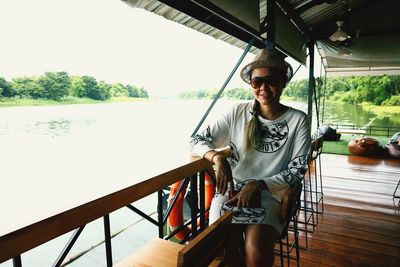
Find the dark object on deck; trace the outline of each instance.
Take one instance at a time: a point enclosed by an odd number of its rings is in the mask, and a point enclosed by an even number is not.
[[[348,151],[355,155],[364,156],[377,157],[381,157],[384,155],[385,151],[384,149],[378,140],[374,138],[365,137],[354,139],[348,143]]]
[[[390,157],[398,159],[400,159],[400,132],[396,133],[396,135],[395,133],[386,145],[387,153]]]
[[[323,125],[318,128],[318,134],[323,136],[325,141],[336,141],[340,140],[341,134],[336,133],[336,129],[333,128],[328,125]]]

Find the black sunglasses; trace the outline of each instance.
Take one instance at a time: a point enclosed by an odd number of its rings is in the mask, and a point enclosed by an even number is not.
[[[255,77],[250,80],[250,84],[254,89],[258,89],[264,84],[268,86],[272,86],[275,87],[279,85],[281,81],[280,77],[275,75],[267,75],[269,76],[259,77]]]

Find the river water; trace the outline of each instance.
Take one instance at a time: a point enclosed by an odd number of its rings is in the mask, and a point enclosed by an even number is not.
[[[209,105],[211,101],[195,100],[150,100],[138,102],[76,105],[0,108],[0,152],[1,174],[0,201],[2,206],[9,202],[7,189],[24,185],[26,190],[35,190],[35,181],[39,176],[42,181],[48,181],[50,185],[57,179],[67,179],[68,168],[80,169],[84,180],[87,160],[109,167],[110,173],[117,172],[121,174],[130,170],[131,166],[127,166],[132,153],[143,155],[142,162],[136,162],[136,166],[145,166],[151,159],[151,154],[155,152],[163,154],[167,157],[174,157],[174,151],[187,151],[187,140]],[[364,111],[360,107],[344,104],[328,103],[324,113],[324,121],[332,123],[351,123],[365,125],[371,123],[375,125],[396,126],[400,125],[400,116],[377,118],[373,113]],[[135,227],[131,227],[123,234],[113,239],[114,260],[120,258],[149,238],[157,235],[157,228],[146,222],[138,222]],[[50,266],[72,233],[68,233],[22,255],[24,266]],[[102,220],[97,220],[87,226],[69,256],[77,254],[81,251],[91,247],[102,239]],[[105,266],[104,251],[102,244],[74,262],[69,266]],[[139,217],[128,210],[121,210],[111,214],[112,233],[138,221]],[[219,100],[204,125],[232,106],[233,101]],[[155,210],[155,196],[151,196],[138,202],[137,206],[149,213]],[[300,102],[284,102],[306,112],[307,104]],[[14,200],[22,206],[30,199],[23,199],[23,189]],[[1,267],[12,266],[11,260],[0,265]],[[87,186],[90,191],[90,185],[84,184],[80,186]],[[58,205],[50,202],[49,205]]]

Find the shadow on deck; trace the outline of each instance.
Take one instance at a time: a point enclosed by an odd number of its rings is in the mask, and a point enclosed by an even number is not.
[[[322,154],[322,169],[324,196],[324,214],[319,216],[319,222],[314,233],[308,234],[308,249],[300,249],[300,266],[399,266],[400,258],[400,215],[398,203],[399,199],[394,199],[392,195],[400,178],[400,160],[375,159],[353,156],[346,156],[327,154]],[[305,247],[304,232],[300,232],[300,246]],[[280,267],[280,260],[276,256],[275,265]],[[296,262],[292,260],[291,265],[296,267]]]

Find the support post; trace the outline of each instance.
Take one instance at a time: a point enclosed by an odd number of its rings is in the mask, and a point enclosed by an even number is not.
[[[21,255],[17,255],[19,256],[15,256],[13,259],[13,267],[22,267]]]
[[[112,262],[112,251],[111,238],[110,223],[109,214],[106,214],[103,218],[104,224],[105,242],[106,255],[107,267],[112,267],[113,263]]]
[[[190,191],[191,211],[191,220],[192,234],[192,238],[194,238],[197,234],[197,220],[198,206],[197,187],[197,173],[193,175],[192,174],[190,181]]]
[[[163,228],[164,224],[163,215],[163,201],[162,190],[158,191],[158,203],[157,207],[158,219],[158,223],[159,237],[162,238],[163,238]]]
[[[310,128],[312,125],[312,111],[313,93],[315,88],[314,69],[314,43],[315,42],[311,41],[309,43],[309,79],[308,98],[308,116],[310,124]]]
[[[266,30],[267,34],[266,43],[266,47],[270,49],[274,49],[275,47],[275,14],[276,4],[276,0],[268,0],[266,6]]]

